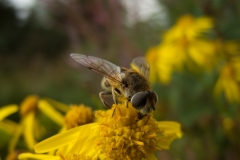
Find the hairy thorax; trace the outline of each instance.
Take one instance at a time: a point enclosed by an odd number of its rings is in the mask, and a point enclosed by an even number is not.
[[[135,94],[136,93],[142,91],[149,91],[150,89],[150,85],[147,79],[138,73],[132,70],[128,70],[125,74],[125,76],[122,80],[122,90],[125,97],[129,97],[129,98]]]

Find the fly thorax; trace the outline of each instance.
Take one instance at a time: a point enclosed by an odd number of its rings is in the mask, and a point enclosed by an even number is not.
[[[145,91],[150,90],[150,85],[148,81],[145,77],[144,77],[138,73],[134,71],[128,71],[130,72],[126,72],[126,76],[125,77],[122,81],[122,87],[125,92],[125,94],[129,97],[130,95],[130,97],[134,95],[136,93],[141,91]]]

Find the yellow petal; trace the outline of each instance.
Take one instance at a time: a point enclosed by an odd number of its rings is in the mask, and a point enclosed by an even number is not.
[[[152,47],[149,49],[148,50],[145,57],[146,57],[147,61],[149,62],[151,70],[150,68],[149,79],[152,82],[156,82],[157,80],[157,74],[158,74],[156,66],[158,53],[158,47]]]
[[[77,138],[79,134],[79,132],[83,132],[85,128],[88,125],[84,125],[82,126],[76,127],[72,129],[68,130],[65,132],[58,134],[47,139],[41,142],[34,146],[34,148],[36,153],[42,153],[47,152],[52,150],[57,149],[63,146],[73,142],[76,141]]]
[[[1,108],[0,111],[0,121],[7,117],[8,116],[18,111],[18,106],[13,104],[12,105],[8,105]]]
[[[14,133],[15,133],[16,129],[18,126],[18,124],[12,121],[6,119],[2,121],[0,121],[0,130],[4,130],[6,132],[11,135]]]
[[[59,157],[58,156],[54,156],[42,154],[37,154],[27,153],[23,153],[19,155],[18,158],[20,160],[32,159],[43,160],[59,160]]]
[[[69,109],[69,106],[65,104],[54,100],[49,98],[40,98],[46,101],[50,104],[55,108],[61,111],[66,113]]]
[[[197,18],[195,22],[195,25],[197,30],[195,30],[199,32],[203,31],[213,28],[213,20],[209,17],[200,17],[202,18]]]
[[[159,123],[158,121],[159,128],[162,130],[164,130],[164,134],[176,134],[177,137],[180,138],[182,137],[181,126],[179,123],[171,121],[160,121]]]
[[[33,147],[36,143],[34,136],[34,126],[35,118],[34,120],[35,114],[34,112],[31,112],[25,116],[23,122],[24,127],[23,131],[23,135],[27,144],[27,145],[29,149],[33,149]]]
[[[147,160],[157,160],[156,156],[152,153],[153,154],[148,154],[146,157]]]
[[[8,150],[10,151],[8,152],[13,152],[16,145],[18,141],[20,136],[22,133],[23,129],[23,125],[21,124],[24,122],[20,122],[20,126],[19,124],[15,129],[14,135],[13,136],[9,144]]]
[[[219,77],[215,85],[214,90],[213,92],[215,97],[217,98],[223,90],[222,84],[223,82],[221,81],[224,81],[220,78]]]
[[[163,122],[158,122],[159,128],[164,131],[162,136],[160,138],[162,139],[160,143],[159,142],[158,146],[164,149],[169,149],[169,147],[173,140],[177,139],[182,137],[181,126],[180,124],[176,122],[166,121],[161,121]]]
[[[64,124],[64,118],[60,113],[53,109],[53,108],[47,101],[43,100],[39,100],[38,102],[38,106],[41,111],[55,122],[61,126]]]
[[[79,135],[74,145],[70,151],[68,152],[71,153],[77,153],[84,156],[88,156],[94,158],[97,156],[97,153],[93,145],[96,139],[98,134],[97,133],[97,128],[99,124],[95,123],[91,123],[93,124],[83,125],[83,126],[81,131],[79,131]]]
[[[240,95],[239,86],[237,82],[232,79],[228,79],[230,80],[226,81],[225,86],[225,92],[227,99],[231,102],[239,102],[240,100]]]
[[[174,135],[165,135],[161,137],[161,142],[158,143],[158,147],[163,149],[168,150],[169,149],[172,142],[172,141],[176,139],[176,136]]]

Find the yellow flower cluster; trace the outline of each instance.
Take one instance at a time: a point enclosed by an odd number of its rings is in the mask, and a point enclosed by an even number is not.
[[[205,33],[212,32],[213,27],[213,19],[206,17],[195,18],[190,15],[187,15],[180,17],[176,24],[163,34],[161,43],[157,46],[150,48],[147,52],[146,57],[149,62],[151,66],[150,75],[150,80],[153,82],[160,81],[164,84],[168,84],[171,80],[172,73],[177,71],[181,71],[186,68],[192,71],[197,71],[200,69],[210,72],[209,71],[216,69],[219,71],[219,78],[214,89],[215,95],[220,95],[218,94],[224,93],[227,99],[231,102],[240,102],[240,85],[239,87],[240,79],[240,45],[238,42],[228,41],[222,41],[208,38]]]
[[[151,113],[139,120],[138,117],[137,110],[133,108],[130,104],[128,108],[122,104],[114,104],[110,110],[104,111],[97,111],[96,114],[97,122],[84,125],[68,130],[43,141],[35,146],[35,151],[38,153],[45,153],[57,149],[58,151],[54,158],[59,157],[64,160],[95,159],[142,159],[155,160],[154,152],[157,150],[168,149],[172,141],[181,137],[182,135],[179,123],[167,121],[159,122],[154,119],[152,113]],[[27,153],[19,155],[19,159],[23,159],[31,157],[37,159],[42,159],[43,154],[36,154],[34,155]]]
[[[173,27],[163,34],[161,43],[157,46],[153,47],[149,49],[146,55],[147,60],[150,62],[151,67],[150,80],[155,82],[158,78],[162,83],[167,84],[170,82],[172,73],[175,71],[184,69],[184,67],[193,68],[193,65],[197,65],[202,66],[207,68],[213,64],[214,58],[214,43],[206,39],[202,34],[210,30],[213,26],[212,19],[205,17],[199,18],[195,18],[190,15],[186,15],[181,17]]]
[[[11,139],[9,139],[8,149],[9,153],[8,157],[12,157],[15,155],[20,153],[18,150],[16,153],[16,148],[21,141],[24,140],[24,144],[29,151],[32,151],[35,144],[37,144],[40,138],[46,135],[46,128],[45,128],[47,124],[42,124],[39,118],[39,115],[42,114],[46,116],[58,125],[63,127],[62,132],[66,128],[72,128],[81,125],[93,122],[94,113],[92,111],[89,107],[82,105],[73,105],[72,107],[50,99],[48,98],[40,98],[35,95],[28,95],[22,102],[19,106],[14,104],[1,107],[0,112],[0,130],[10,135]],[[7,120],[8,116],[17,112],[21,115],[21,119],[18,124],[14,122]],[[66,114],[65,118],[62,113]]]
[[[76,160],[119,159],[141,159],[156,160],[154,153],[156,150],[168,149],[173,140],[181,138],[182,134],[180,124],[176,122],[164,121],[159,122],[155,120],[152,113],[150,113],[141,119],[138,118],[138,111],[129,103],[127,108],[124,104],[113,104],[112,108],[106,111],[100,110],[95,112],[96,122],[94,122],[94,115],[91,108],[84,105],[72,105],[71,107],[47,98],[40,98],[34,95],[31,95],[26,97],[20,106],[14,105],[9,105],[1,108],[0,117],[1,122],[5,122],[6,117],[18,111],[19,110],[22,116],[22,120],[20,124],[15,126],[12,130],[13,138],[10,144],[9,154],[8,158],[15,157],[20,153],[21,153],[18,157],[20,159],[31,159]],[[55,121],[57,124],[62,123],[63,129],[58,134],[47,139],[35,145],[38,141],[35,137],[37,131],[35,124],[41,125],[36,115],[42,112],[47,115],[51,115],[51,119]],[[49,152],[49,154],[44,154],[22,153],[16,150],[17,145],[22,134],[25,139],[29,152],[34,148],[36,153],[44,153]],[[62,111],[66,111],[64,116],[57,112],[56,107]],[[3,123],[0,123],[0,129],[2,128],[7,129],[7,122],[3,127]]]

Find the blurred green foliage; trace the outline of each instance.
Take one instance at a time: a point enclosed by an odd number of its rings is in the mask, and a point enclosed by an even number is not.
[[[157,14],[166,14],[166,21],[161,21],[154,15],[146,21],[137,21],[132,25],[126,25],[126,19],[127,15],[126,8],[120,1],[102,0],[98,1],[94,0],[86,1],[75,0],[67,2],[56,0],[45,0],[37,3],[32,9],[27,19],[23,20],[18,18],[15,8],[5,0],[0,2],[0,102],[0,106],[14,103],[19,104],[27,94],[36,94],[54,99],[64,103],[71,104],[83,103],[97,109],[104,109],[97,95],[101,90],[100,86],[101,76],[80,67],[68,57],[73,52],[92,55],[103,58],[121,66],[128,66],[132,59],[137,56],[144,55],[147,50],[161,41],[160,35],[176,22],[181,15],[190,14],[197,16],[208,16],[214,18],[215,34],[210,36],[228,40],[240,41],[240,1],[236,0],[206,0],[200,1],[184,0],[180,1],[162,0],[156,1],[160,6],[165,8],[164,13]],[[235,160],[240,159],[240,109],[239,104],[228,102],[223,95],[217,98],[213,97],[213,89],[218,76],[216,70],[209,73],[194,73],[186,70],[182,73],[177,72],[173,74],[171,83],[167,86],[156,82],[153,86],[159,97],[158,107],[155,116],[158,120],[174,120],[182,124],[184,135],[182,139],[174,142],[170,151],[163,151],[158,153],[159,159],[214,160]],[[230,119],[232,126],[230,130],[226,130],[224,124],[226,118]],[[0,133],[2,139],[6,136]],[[141,3],[139,0],[134,3]],[[17,120],[18,118],[11,118]]]

